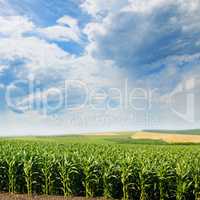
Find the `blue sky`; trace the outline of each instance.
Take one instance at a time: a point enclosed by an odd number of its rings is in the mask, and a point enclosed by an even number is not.
[[[199,100],[200,90],[199,76],[200,72],[200,4],[199,0],[177,0],[173,1],[155,0],[50,0],[0,0],[0,121],[1,125],[0,134],[32,134],[63,133],[89,131],[124,130],[165,128],[169,129],[192,128],[199,128],[198,114],[200,107],[195,103]],[[188,103],[188,94],[194,95],[195,102]],[[68,89],[65,84],[71,81],[72,82]]]

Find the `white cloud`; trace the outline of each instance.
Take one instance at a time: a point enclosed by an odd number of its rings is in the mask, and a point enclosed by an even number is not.
[[[34,29],[34,24],[29,20],[25,17],[19,16],[3,16],[5,17],[0,16],[0,34],[7,36],[18,36],[22,34],[23,33],[31,31]]]
[[[94,86],[98,84],[101,85],[114,84],[118,82],[119,77],[121,77],[119,69],[115,68],[112,62],[102,60],[102,61],[94,59],[92,56],[87,54],[87,52],[82,56],[76,58],[60,48],[55,43],[51,43],[45,40],[39,38],[37,35],[33,36],[25,36],[21,35],[28,30],[31,30],[31,26],[21,26],[20,30],[19,35],[14,35],[10,34],[9,37],[5,37],[1,38],[0,47],[0,59],[10,61],[20,60],[24,60],[24,66],[28,71],[30,73],[34,73],[40,81],[46,81],[54,79],[54,77],[57,77],[53,84],[57,84],[57,80],[73,79],[77,79],[86,81],[89,84]],[[77,24],[76,20],[66,16],[65,16],[58,20],[58,23],[60,24],[47,28],[39,29],[42,31],[49,30],[49,35],[52,38],[58,38],[60,37],[59,33],[54,33],[54,29],[59,31],[62,33],[64,38],[65,29],[71,31],[69,27],[65,27],[64,24],[69,24],[73,29],[78,30]],[[20,21],[28,21],[22,17],[16,18],[7,18],[7,24],[12,23],[14,19],[20,19]],[[69,33],[70,37],[73,37],[73,34]],[[20,74],[20,69],[18,69],[17,73]],[[52,74],[49,70],[53,70]],[[78,37],[73,39],[78,40]],[[32,24],[31,22],[27,24]],[[25,25],[23,23],[18,23]],[[67,39],[67,33],[66,36]]]
[[[153,0],[129,0],[128,2],[122,1],[125,3],[116,11],[114,8],[118,1],[113,2],[111,1],[91,1],[89,0],[84,2],[83,7],[86,10],[94,17],[92,22],[91,22],[85,27],[84,32],[90,40],[90,44],[86,48],[87,52],[99,59],[106,59],[111,60],[119,67],[126,68],[129,72],[131,77],[138,78],[146,74],[151,74],[155,71],[160,75],[159,70],[166,69],[164,70],[172,79],[176,76],[179,77],[180,69],[181,69],[180,65],[184,65],[194,61],[198,62],[197,55],[200,50],[197,42],[200,34],[199,23],[200,16],[197,12],[200,7],[199,1],[179,0],[175,1]],[[96,19],[95,15],[104,11],[108,6],[110,11],[100,19]],[[174,60],[176,64],[174,64],[169,60]],[[108,5],[112,4],[111,9]],[[189,67],[181,67],[185,69]],[[164,79],[163,84],[166,80],[168,79]],[[192,70],[193,66],[190,67]]]
[[[21,60],[25,63],[22,69],[18,68],[15,74],[17,78],[29,78],[29,74],[34,74],[35,78],[43,85],[45,85],[45,89],[41,93],[43,98],[50,87],[55,87],[63,92],[63,85],[65,80],[79,80],[84,82],[90,89],[98,87],[106,88],[114,86],[120,85],[119,80],[123,75],[120,70],[116,68],[111,61],[105,60],[97,60],[85,52],[85,54],[79,57],[75,57],[69,54],[54,43],[51,43],[37,36],[38,31],[44,31],[48,30],[48,39],[57,39],[61,38],[61,34],[65,34],[65,30],[69,31],[65,35],[69,34],[69,37],[73,37],[72,29],[79,32],[79,30],[76,22],[71,19],[69,20],[66,16],[58,20],[58,24],[54,26],[40,29],[37,27],[34,36],[24,36],[23,33],[31,29],[25,27],[27,26],[21,26],[19,34],[15,35],[10,32],[8,36],[1,38],[0,47],[0,57],[3,61],[6,60],[7,68],[10,61]],[[26,105],[31,102],[36,102],[41,100],[41,96],[30,94],[26,96],[17,98],[17,94],[15,99],[19,106]],[[6,69],[3,65],[1,70]],[[78,40],[78,38],[72,38],[70,39]],[[7,18],[13,22],[12,18]],[[12,66],[8,66],[11,68],[12,72]],[[71,27],[65,26],[66,24]]]
[[[88,23],[85,27],[83,31],[88,37],[88,39],[91,41],[96,39],[94,38],[98,35],[102,35],[106,34],[106,30],[105,26],[104,26],[100,23],[94,22],[90,22],[92,23]]]
[[[57,23],[61,25],[67,25],[71,27],[76,27],[78,25],[78,21],[76,19],[66,15],[57,20]]]
[[[169,4],[173,1],[171,0],[166,1],[164,0],[149,0],[151,1],[147,0],[130,0],[128,4],[123,8],[122,7],[121,11],[130,12],[142,13],[146,15],[150,13],[151,11],[157,7],[163,6],[164,7],[168,4]]]
[[[71,57],[68,53],[59,48],[57,45],[49,43],[36,37],[10,37],[12,38],[7,38],[1,39],[0,46],[0,55],[1,59],[9,60],[22,59],[27,63],[26,67],[32,70],[40,68],[58,68],[61,66],[63,67],[68,59],[72,58]]]
[[[42,28],[38,29],[39,34],[40,33],[46,38],[51,40],[64,41],[66,42],[71,41],[79,42],[79,31],[71,28],[59,25],[55,25],[55,26],[48,27],[46,28]]]
[[[1,38],[0,49],[0,53],[1,59],[6,60],[23,59],[26,63],[27,68],[34,69],[43,68],[47,68],[51,67],[56,68],[61,66],[63,67],[72,57],[66,52],[53,43],[50,43],[36,36],[39,34],[43,34],[46,38],[54,40],[69,41],[74,41],[78,42],[80,33],[76,20],[67,16],[65,16],[57,21],[59,24],[51,27],[47,27],[41,28],[37,27],[29,20],[25,17],[21,16],[0,16],[0,35],[5,37]],[[33,32],[37,35],[33,36],[23,36],[22,34],[27,32]],[[70,27],[64,26],[68,24],[70,25]]]
[[[122,0],[90,0],[86,0],[82,3],[81,8],[89,14],[96,18],[101,18],[110,13],[116,12],[120,10],[123,6],[127,4],[128,1],[126,0],[120,1]]]
[[[0,76],[2,72],[3,73],[6,68],[7,70],[8,66],[4,65],[1,65],[0,63]]]
[[[69,16],[63,16],[63,17],[57,20],[57,22],[58,24],[53,26],[42,28],[38,28],[37,31],[41,34],[48,39],[53,40],[64,41],[68,42],[69,41],[80,42],[80,31],[78,25],[78,21],[75,19]]]
[[[200,15],[198,11],[200,7],[200,1],[196,0],[192,1],[188,0],[167,1],[161,0],[134,0],[124,1],[117,10],[120,1],[95,1],[85,0],[81,7],[92,16],[93,20],[85,27],[84,32],[88,37],[90,42],[86,49],[89,54],[101,60],[109,58],[114,65],[127,69],[127,77],[131,78],[136,86],[138,81],[143,80],[142,88],[148,87],[158,89],[159,94],[168,96],[181,81],[189,77],[194,78],[199,72],[199,49],[198,43],[200,22],[199,24]],[[157,106],[162,110],[153,113],[161,116],[160,128],[166,123],[168,128],[172,127],[172,119],[178,124],[176,128],[185,121],[178,116],[174,116],[170,110],[165,110],[166,102],[162,99],[158,99]],[[183,107],[184,103],[184,99],[177,103]],[[192,87],[192,82],[188,82],[187,87]],[[189,127],[195,124],[186,123],[184,124]],[[151,58],[151,52],[157,56]],[[165,44],[162,46],[163,41],[169,41]],[[172,39],[172,44],[170,47],[170,39]],[[135,58],[137,66],[133,61]],[[144,60],[147,64],[143,65]],[[155,52],[158,48],[158,53]],[[122,72],[125,77],[125,72]],[[199,86],[196,87],[200,90]],[[159,52],[164,52],[159,54]]]
[[[16,15],[16,11],[15,11],[7,0],[0,0],[0,14],[1,16],[6,15]]]
[[[80,32],[76,20],[67,16],[60,18],[57,25],[50,27],[39,28],[35,25],[29,20],[25,17],[21,16],[0,16],[0,59],[2,60],[13,61],[17,59],[25,61],[25,67],[29,70],[36,70],[44,68],[55,68],[64,68],[71,59],[74,57],[62,49],[54,43],[41,39],[40,34],[44,34],[46,38],[54,40],[70,41],[71,40],[79,42],[79,36]],[[24,36],[23,34],[29,32],[34,33],[34,36]],[[70,27],[64,26],[68,24],[70,25]],[[5,68],[1,67],[1,71]]]

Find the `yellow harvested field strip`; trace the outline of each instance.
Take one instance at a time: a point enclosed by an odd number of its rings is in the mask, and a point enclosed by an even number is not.
[[[200,143],[200,135],[189,135],[173,134],[158,133],[148,132],[137,132],[131,137],[134,139],[144,139],[161,140],[170,143]]]

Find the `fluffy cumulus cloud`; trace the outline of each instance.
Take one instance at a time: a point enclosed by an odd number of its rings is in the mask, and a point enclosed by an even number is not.
[[[80,32],[78,25],[78,21],[75,19],[69,16],[64,16],[57,20],[57,24],[54,26],[47,27],[38,29],[38,32],[42,34],[45,37],[51,40],[65,41],[67,42],[69,41],[80,42],[81,33]]]
[[[90,55],[86,53],[78,57],[71,54],[59,46],[55,41],[62,41],[66,42],[71,41],[80,42],[80,32],[77,19],[65,15],[57,20],[56,25],[45,27],[41,27],[36,25],[28,18],[24,16],[1,16],[0,21],[2,25],[0,31],[1,42],[0,45],[0,83],[6,85],[9,89],[10,85],[13,87],[12,98],[13,103],[20,108],[13,111],[25,112],[28,109],[21,109],[21,108],[23,106],[36,103],[45,99],[48,94],[48,90],[53,87],[61,91],[61,94],[64,95],[64,90],[63,88],[66,80],[80,80],[89,87],[107,87],[115,84],[121,75],[119,71],[117,70],[112,71],[113,64],[105,60],[100,61],[95,59]],[[34,91],[28,91],[30,82],[24,83],[23,80],[31,80],[34,76],[40,86],[40,95],[30,93]],[[72,104],[79,99],[82,93],[79,89],[71,94],[69,102]],[[54,102],[54,96],[49,96],[50,102]],[[44,107],[40,106],[36,108],[39,112]],[[31,106],[28,110],[33,109],[34,110],[36,106]],[[23,83],[17,85],[18,81]],[[32,90],[36,89],[36,85]]]
[[[6,60],[10,60],[10,61],[18,59],[22,59],[27,62],[27,63],[26,67],[32,70],[44,67],[49,68],[63,66],[65,62],[65,59],[70,58],[69,54],[58,47],[57,45],[48,43],[46,41],[39,39],[36,37],[30,37],[26,38],[20,37],[14,37],[12,38],[7,38],[1,39],[0,48],[0,55],[2,59]]]
[[[103,18],[109,14],[113,14],[114,12],[118,12],[123,6],[127,5],[128,1],[126,0],[122,1],[110,0],[109,1],[105,0],[94,0],[96,1],[90,0],[86,0],[82,2],[81,8],[96,19],[99,19]]]
[[[1,23],[0,32],[1,36],[9,36],[13,35],[18,36],[26,32],[33,30],[34,26],[34,24],[25,17],[21,16],[0,16],[0,25]]]
[[[162,96],[167,96],[169,99],[179,85],[183,85],[192,77],[198,79],[200,60],[200,48],[199,44],[200,28],[200,16],[198,11],[200,8],[200,2],[197,0],[192,1],[186,0],[169,1],[159,0],[144,1],[139,0],[119,1],[88,1],[83,2],[82,8],[88,12],[93,18],[92,22],[85,26],[84,33],[88,35],[90,42],[86,50],[97,59],[103,59],[110,60],[118,67],[124,70],[128,78],[134,80],[134,85],[142,80],[145,84],[141,87],[157,88],[157,92]],[[178,115],[177,109],[172,109],[168,102],[163,103],[160,97],[158,105],[161,110],[156,114],[166,113],[160,117],[163,121],[159,124],[168,124],[170,128],[171,118],[180,125],[184,121],[187,127],[187,119],[182,115]],[[178,92],[184,94],[181,98],[175,98],[176,104],[175,106],[179,105],[181,108],[186,107],[191,111],[193,106],[198,113],[200,108],[195,103],[188,108],[185,103],[189,91],[186,89]],[[197,83],[195,93],[196,95],[200,89],[200,87]],[[195,101],[199,98],[195,96]],[[179,112],[186,112],[182,110]]]
[[[43,39],[36,35],[40,34],[36,31],[35,35],[30,35],[38,29],[33,22],[27,18],[22,16],[0,16],[0,22],[1,26],[0,31],[1,42],[0,45],[0,52],[1,62],[6,62],[9,68],[10,65],[8,61],[12,62],[16,60],[21,60],[26,63],[26,68],[30,70],[45,68],[49,68],[62,66],[67,62],[65,61],[72,57],[68,53],[64,51],[55,44],[54,43],[50,43],[44,39]]]
[[[168,1],[159,0],[145,1],[131,1],[131,0],[115,12],[107,12],[107,15],[100,20],[95,18],[93,22],[87,25],[85,32],[91,40],[89,50],[97,59],[104,59],[113,60],[117,66],[127,69],[132,77],[140,78],[144,77],[145,79],[152,74],[163,74],[162,79],[165,75],[164,71],[170,72],[166,77],[167,79],[171,73],[171,77],[174,78],[180,73],[189,68],[193,70],[193,65],[189,66],[191,62],[196,64],[199,63],[199,55],[200,47],[198,42],[200,34],[199,26],[200,16],[198,11],[200,7],[199,1],[190,1],[186,0]],[[88,3],[83,4],[85,10],[87,8],[89,13],[99,15],[101,8],[101,4],[97,2],[93,4],[88,2]],[[96,13],[91,13],[90,11],[91,6],[95,7]],[[112,3],[118,5],[119,4],[118,0]],[[172,74],[170,69],[177,73]]]

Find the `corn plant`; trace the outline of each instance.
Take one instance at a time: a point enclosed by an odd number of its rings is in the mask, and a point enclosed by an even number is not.
[[[6,162],[8,166],[8,175],[9,185],[8,183],[9,187],[9,191],[10,193],[14,193],[15,192],[15,188],[16,182],[15,184],[16,178],[16,167],[15,169],[16,165],[16,160],[14,156],[13,155],[11,156],[7,159],[6,158]]]
[[[32,172],[33,164],[33,157],[31,157],[27,160],[25,160],[23,161],[24,167],[24,171],[26,183],[28,195],[31,195],[32,194],[33,184],[33,170]]]
[[[41,157],[41,161],[40,165],[42,174],[44,180],[43,187],[43,194],[48,195],[49,193],[50,195],[52,190],[53,184],[53,168],[56,161],[54,160],[56,159],[54,155],[54,153],[52,157],[51,152],[48,153],[46,151]]]
[[[177,164],[176,168],[177,178],[177,186],[176,199],[179,200],[186,200],[188,199],[187,196],[190,196],[190,199],[193,199],[191,195],[192,192],[191,187],[192,187],[194,182],[193,181],[191,175],[192,173],[189,162],[187,160],[183,159],[181,159]]]
[[[74,174],[78,174],[79,172],[75,164],[65,156],[61,158],[61,160],[58,164],[59,167],[58,168],[62,185],[62,189],[65,197],[72,195],[73,191],[72,186],[72,177]]]
[[[125,158],[127,159],[122,160],[121,165],[121,180],[123,187],[123,199],[126,200],[134,198],[135,199],[139,197],[139,170],[137,164],[133,158],[131,157]]]
[[[193,182],[194,182],[194,192],[193,192],[195,196],[195,200],[198,200],[200,197],[200,158],[198,154],[194,154],[192,158],[193,162],[193,164],[191,166]]]
[[[84,160],[83,165],[84,177],[83,184],[85,188],[85,193],[86,197],[92,197],[96,196],[97,193],[100,185],[101,176],[101,167],[99,166],[97,161],[95,161],[93,157],[90,158],[86,160]]]

